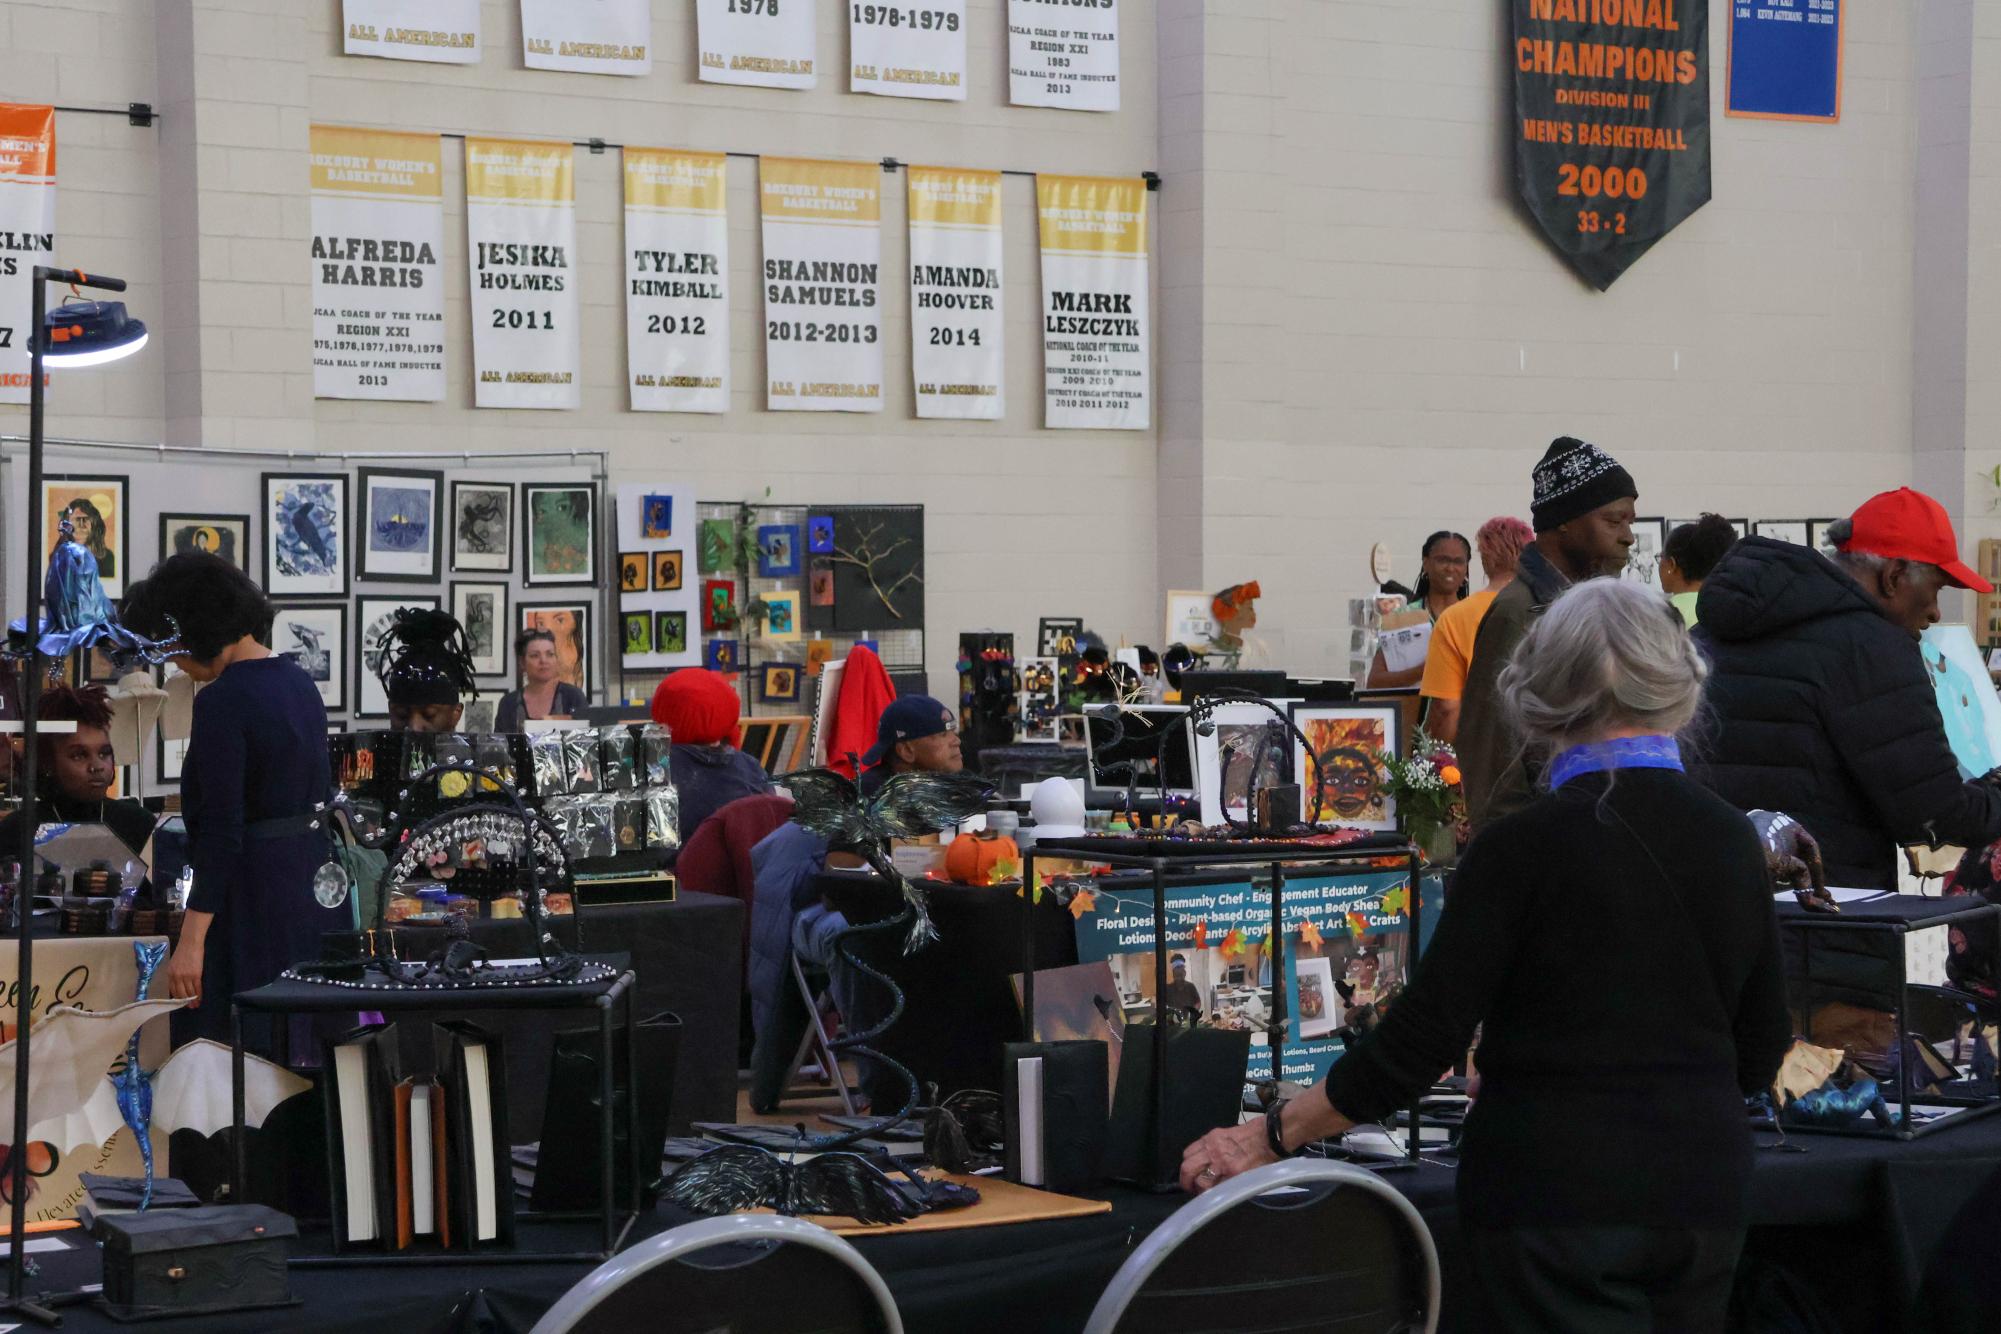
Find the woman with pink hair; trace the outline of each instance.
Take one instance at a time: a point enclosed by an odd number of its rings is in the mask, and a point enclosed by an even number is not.
[[[1427,700],[1426,731],[1437,740],[1450,743],[1456,736],[1461,700],[1479,627],[1497,593],[1514,579],[1521,551],[1535,538],[1529,525],[1516,517],[1500,516],[1490,519],[1476,531],[1475,542],[1487,585],[1449,608],[1435,623],[1419,692]]]

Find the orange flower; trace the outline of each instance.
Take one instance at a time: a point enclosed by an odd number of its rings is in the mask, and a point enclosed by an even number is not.
[[[1442,781],[1449,786],[1458,786],[1463,780],[1463,775],[1457,766],[1447,765],[1440,772],[1439,776]]]

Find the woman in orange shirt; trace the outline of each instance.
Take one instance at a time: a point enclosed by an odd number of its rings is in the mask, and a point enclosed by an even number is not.
[[[1518,518],[1503,516],[1490,519],[1477,530],[1475,540],[1487,582],[1484,588],[1447,609],[1435,623],[1419,692],[1426,702],[1426,730],[1435,739],[1450,743],[1456,736],[1461,700],[1479,627],[1496,594],[1513,580],[1521,551],[1535,537],[1529,525]]]

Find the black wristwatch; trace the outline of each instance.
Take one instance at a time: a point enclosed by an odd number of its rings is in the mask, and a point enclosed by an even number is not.
[[[1288,1150],[1284,1145],[1282,1129],[1282,1113],[1285,1103],[1281,1102],[1270,1107],[1265,1114],[1265,1124],[1268,1146],[1273,1154],[1280,1159],[1286,1159],[1298,1156],[1300,1149]]]

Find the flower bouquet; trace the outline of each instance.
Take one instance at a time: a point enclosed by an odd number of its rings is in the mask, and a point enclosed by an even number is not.
[[[1454,752],[1419,728],[1415,735],[1408,759],[1386,751],[1377,756],[1384,773],[1383,790],[1391,797],[1409,835],[1430,862],[1445,863],[1456,857],[1458,842],[1457,827],[1464,817],[1463,780]]]

